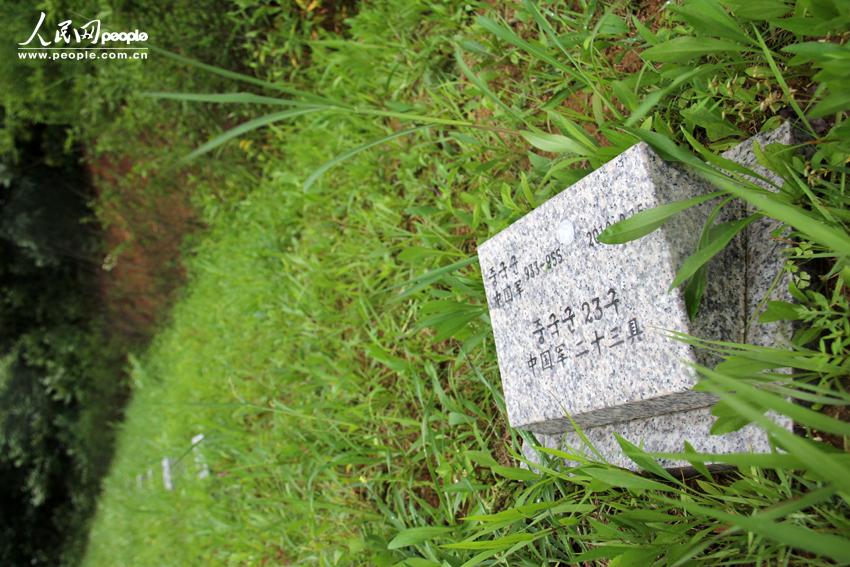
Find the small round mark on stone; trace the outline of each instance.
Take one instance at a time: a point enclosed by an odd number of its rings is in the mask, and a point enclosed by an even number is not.
[[[563,219],[559,224],[557,230],[557,239],[564,245],[568,245],[572,243],[575,237],[575,229],[571,220],[567,219]]]

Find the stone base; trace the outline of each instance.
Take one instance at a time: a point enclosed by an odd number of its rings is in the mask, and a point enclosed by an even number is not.
[[[689,442],[697,452],[718,454],[727,453],[769,453],[771,449],[767,434],[755,425],[749,425],[735,432],[722,435],[711,435],[710,430],[716,418],[710,414],[711,407],[702,408],[584,429],[584,433],[596,449],[610,464],[637,471],[637,465],[624,454],[614,434],[618,434],[649,453],[672,453],[684,451],[684,441]],[[557,435],[536,434],[539,446],[561,450],[586,457],[591,460],[600,460],[574,431]],[[539,463],[542,457],[534,447],[524,442],[523,455],[531,461]],[[686,460],[659,459],[659,463],[666,468],[680,468],[691,466]],[[775,422],[788,429],[792,427],[791,420],[782,416],[771,416]],[[566,466],[577,466],[579,462],[564,460]]]

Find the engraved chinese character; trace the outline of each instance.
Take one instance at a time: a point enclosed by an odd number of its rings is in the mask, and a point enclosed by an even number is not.
[[[613,306],[617,315],[619,314],[618,309],[618,305],[620,301],[617,297],[616,289],[610,288],[607,293],[610,299],[608,303],[604,305],[605,309]]]
[[[553,363],[551,355],[551,349],[546,349],[548,350],[540,352],[541,368],[542,370],[551,369],[553,368]]]
[[[511,286],[509,286],[504,289],[503,296],[506,303],[510,303],[513,299],[513,294]]]
[[[537,340],[538,344],[543,344],[545,340],[544,337],[544,328],[542,324],[540,319],[537,319],[533,322],[536,328],[533,332],[534,335],[537,335]]]
[[[549,323],[547,326],[550,336],[554,337],[559,336],[559,332],[558,327],[560,321],[559,320],[557,314],[551,313],[549,317]]]
[[[555,347],[556,351],[557,358],[557,362],[561,363],[562,367],[564,365],[567,359],[566,349],[566,345],[562,343]]]
[[[576,354],[576,358],[587,355],[589,352],[589,350],[585,349],[583,351],[579,352]],[[584,343],[584,341],[582,340],[576,344],[576,348],[581,347]]]
[[[517,297],[521,297],[523,292],[522,284],[521,280],[519,280],[515,282],[514,286],[514,290]]]
[[[601,347],[600,343],[603,338],[604,338],[604,333],[603,335],[599,335],[598,331],[594,329],[594,331],[595,339],[590,343],[592,344],[596,347],[597,351],[597,355],[601,354]]]
[[[533,354],[530,354],[527,362],[529,369],[532,371],[532,375],[537,364],[537,356]]]
[[[567,324],[567,327],[572,334],[575,330],[574,327],[574,323],[575,315],[570,307],[566,307],[564,310],[564,317],[562,317],[561,322]]]
[[[623,344],[623,339],[619,339],[620,328],[616,327],[609,330],[610,336],[613,342],[609,344],[609,348]]]

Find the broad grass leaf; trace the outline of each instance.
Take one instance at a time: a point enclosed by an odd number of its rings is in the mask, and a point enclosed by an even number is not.
[[[587,512],[591,511],[595,508],[590,505],[581,505],[566,503],[562,503],[557,500],[547,500],[549,501],[540,502],[513,507],[494,514],[476,515],[471,515],[462,519],[465,521],[476,521],[488,523],[525,519],[533,517],[542,511],[559,509],[559,513]],[[560,506],[566,506],[561,509]]]
[[[712,54],[730,52],[735,53],[752,50],[739,43],[723,39],[686,36],[672,39],[649,48],[642,53],[642,57],[650,61],[670,63],[684,63],[696,58]]]
[[[563,132],[586,148],[588,152],[592,153],[598,150],[598,145],[587,134],[583,129],[566,117],[553,111],[547,111],[547,117]]]
[[[611,225],[604,230],[597,239],[601,242],[607,244],[619,244],[631,241],[651,233],[677,214],[687,209],[704,203],[721,195],[718,191],[689,199],[673,202],[640,212],[628,218]]]
[[[519,543],[531,542],[548,535],[551,530],[544,530],[533,534],[527,533],[516,533],[489,540],[467,541],[441,545],[441,547],[449,549],[484,550],[491,549],[505,549]]]
[[[830,92],[816,104],[808,114],[811,118],[819,118],[847,110],[850,106],[850,92],[846,91],[836,91]]]
[[[404,559],[401,563],[397,564],[400,567],[442,567],[441,563],[427,559],[419,557],[411,557]]]
[[[696,318],[702,299],[707,288],[708,272],[706,266],[701,266],[687,282],[683,291],[683,295],[688,315],[691,320]]]
[[[632,546],[620,544],[604,544],[595,546],[591,549],[578,555],[574,559],[574,564],[583,564],[588,565],[597,564],[596,560],[601,559],[613,559],[632,549]],[[602,541],[608,541],[613,538],[606,537],[608,535],[593,534]],[[617,565],[612,560],[606,565]]]
[[[453,427],[454,426],[471,423],[474,423],[474,418],[462,413],[451,411],[453,412],[449,412],[448,421],[449,425]]]
[[[727,362],[733,358],[729,355],[735,354],[737,358],[736,365],[763,363],[765,368],[776,368],[789,367],[837,376],[846,374],[846,369],[843,365],[835,363],[831,356],[816,351],[805,349],[789,350],[745,344],[704,341],[698,341],[694,342],[693,337],[673,333],[677,338],[703,348],[709,346],[721,347],[720,351],[727,357]]]
[[[612,91],[615,96],[625,107],[630,113],[634,113],[639,106],[641,101],[639,99],[637,93],[633,92],[632,88],[633,88],[632,82],[626,79],[613,81],[610,84]]]
[[[738,430],[751,422],[743,417],[733,408],[723,401],[719,401],[711,408],[711,414],[717,418],[711,426],[710,431],[711,435],[721,435],[733,432]]]
[[[767,302],[767,306],[765,310],[759,317],[759,321],[763,323],[767,323],[779,321],[790,321],[802,319],[799,306],[788,302],[771,300]]]
[[[531,482],[539,480],[540,476],[539,474],[530,470],[516,467],[508,467],[500,465],[496,465],[490,467],[493,472],[498,475],[513,480]]]
[[[820,36],[824,36],[832,32],[845,31],[850,24],[850,17],[823,18],[799,16],[794,16],[786,18],[769,20],[771,25],[791,32],[799,35],[813,37]]]
[[[529,132],[531,131],[524,131],[520,133],[530,144],[536,148],[547,152],[556,153],[567,153],[585,156],[590,155],[590,151],[582,144],[572,139],[562,135],[556,134]]]
[[[611,11],[606,11],[597,24],[596,31],[597,35],[618,35],[627,34],[629,30],[628,24],[621,18]]]
[[[707,277],[708,273],[707,266],[703,265],[697,269],[695,273],[688,280],[683,293],[687,312],[690,319],[695,319],[705,291],[707,288]],[[728,198],[715,205],[705,222],[699,238],[698,249],[703,248],[708,240],[711,228],[717,217],[725,206],[730,202]]]
[[[643,41],[650,45],[656,45],[658,42],[658,37],[636,16],[632,16],[632,23]]]
[[[733,122],[723,116],[721,109],[717,107],[707,105],[707,101],[702,101],[680,112],[681,116],[688,122],[697,127],[704,129],[710,141],[716,141],[733,136],[738,137],[744,133]]]
[[[445,535],[451,532],[453,528],[447,527],[420,527],[405,529],[398,533],[388,544],[387,548],[391,550],[397,549],[422,543]]]
[[[594,504],[578,504],[567,502],[565,503],[560,503],[551,508],[551,513],[556,515],[561,514],[584,514],[592,512],[598,509]]]
[[[679,269],[669,288],[671,290],[677,287],[690,278],[702,267],[725,248],[735,236],[762,215],[750,215],[749,217],[735,221],[726,222],[711,228],[708,240],[705,245],[687,258]]]
[[[697,32],[704,35],[720,37],[746,44],[755,44],[755,42],[722,7],[716,0],[699,0],[685,3],[680,6],[673,4],[669,5],[669,9],[678,15],[690,25]]]
[[[501,551],[500,549],[495,549],[491,550],[487,550],[477,554],[467,561],[463,563],[460,567],[474,567],[480,564]]]
[[[642,469],[657,475],[672,482],[676,482],[676,479],[653,458],[646,452],[620,435],[615,433],[615,438],[625,454]]]
[[[722,435],[734,432],[739,430],[750,423],[748,419],[735,415],[733,416],[727,416],[719,417],[715,420],[710,429],[710,435]]]
[[[776,18],[780,18],[786,15],[792,9],[792,5],[785,0],[722,0],[722,3],[730,8],[733,12],[736,18],[761,21]]]
[[[465,454],[470,461],[484,467],[498,466],[498,463],[488,451],[480,450],[474,450],[472,451],[467,451]]]
[[[555,449],[543,446],[535,446],[535,450],[550,456],[569,461],[572,461],[584,464],[590,462],[587,455],[579,452],[573,453],[559,449]],[[597,457],[602,460],[601,456]]]

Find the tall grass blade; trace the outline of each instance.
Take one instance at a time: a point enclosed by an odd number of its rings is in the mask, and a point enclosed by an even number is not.
[[[144,96],[170,100],[197,102],[207,102],[219,104],[259,104],[330,109],[337,108],[329,105],[320,105],[299,100],[264,96],[245,92],[219,93],[192,93],[160,92],[152,91],[140,93]]]
[[[330,99],[283,85],[267,81],[198,61],[190,58],[155,46],[149,46],[150,50],[180,63],[195,67],[214,74],[227,78],[261,87],[320,102],[333,103]]]
[[[310,174],[303,184],[303,191],[308,191],[316,181],[330,169],[358,154],[369,149],[383,144],[398,138],[409,135],[415,132],[429,128],[432,125],[423,125],[412,128],[402,130],[381,138],[363,144],[345,152],[324,163]]]
[[[298,116],[320,111],[323,109],[301,109],[297,110],[291,110],[268,114],[248,121],[239,125],[208,141],[183,158],[180,162],[187,163],[198,157],[211,151],[232,139],[246,133],[271,124]]]
[[[719,191],[708,194],[684,200],[673,202],[640,212],[628,218],[611,225],[602,232],[598,238],[600,242],[607,244],[619,244],[631,241],[646,235],[657,229],[674,216],[683,211],[723,195]]]

